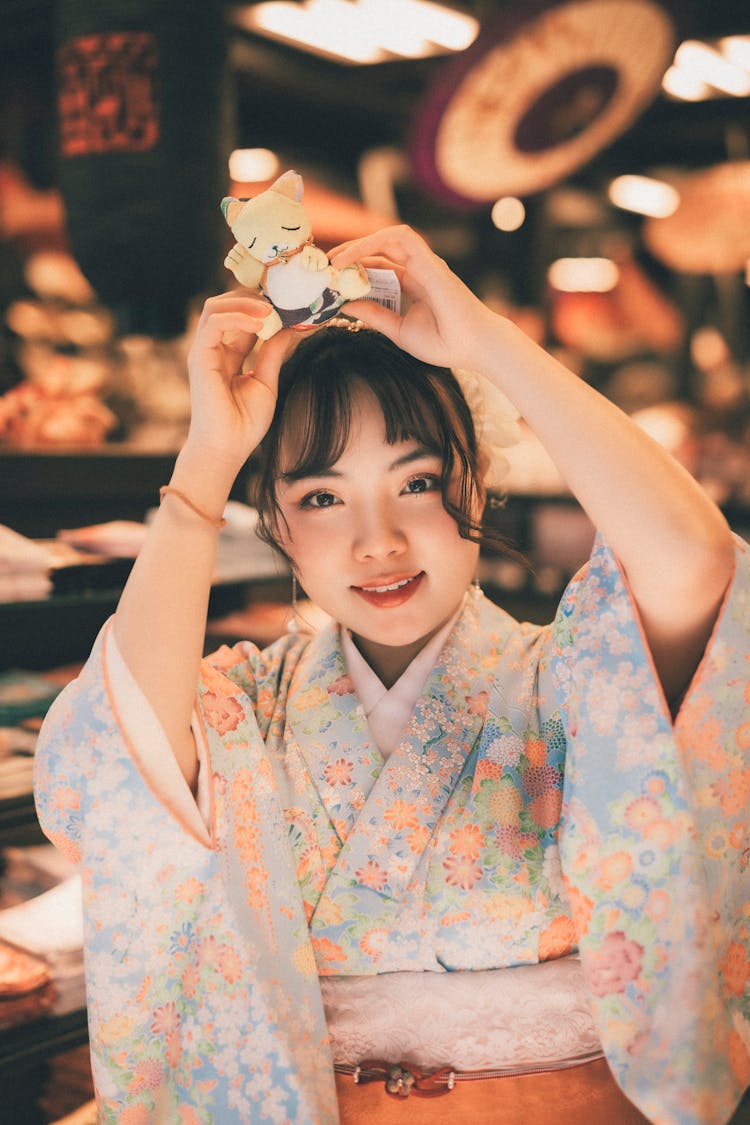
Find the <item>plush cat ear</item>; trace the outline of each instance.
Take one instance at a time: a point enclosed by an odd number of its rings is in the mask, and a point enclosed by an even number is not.
[[[221,204],[221,210],[228,224],[231,228],[233,223],[238,216],[246,200],[243,200],[232,197],[223,197]]]
[[[268,190],[276,192],[283,195],[295,203],[301,203],[303,196],[303,183],[302,176],[296,172],[291,170],[286,172],[273,183]]]

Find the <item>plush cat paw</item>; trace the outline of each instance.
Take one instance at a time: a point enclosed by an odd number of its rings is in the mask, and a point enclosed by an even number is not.
[[[304,248],[300,253],[300,262],[304,269],[310,272],[319,272],[328,268],[329,264],[328,258],[323,250],[310,244]]]
[[[239,244],[235,245],[226,256],[224,264],[234,275],[241,284],[252,289],[258,287],[262,274],[262,266],[250,253],[247,249]]]
[[[341,271],[336,278],[336,286],[342,297],[349,301],[365,297],[370,291],[370,283],[365,270],[358,262]]]

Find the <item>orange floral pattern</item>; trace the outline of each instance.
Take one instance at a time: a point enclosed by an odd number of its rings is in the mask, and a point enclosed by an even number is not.
[[[203,697],[203,711],[206,724],[219,734],[223,735],[236,730],[243,718],[243,706],[236,698],[230,697],[213,692],[206,692]]]
[[[539,960],[548,960],[565,956],[572,952],[577,946],[577,933],[572,919],[566,916],[559,916],[541,933],[539,941]]]

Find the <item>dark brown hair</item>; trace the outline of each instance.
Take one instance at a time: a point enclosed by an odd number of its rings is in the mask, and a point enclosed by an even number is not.
[[[270,427],[262,443],[254,500],[259,512],[258,536],[278,549],[278,527],[283,518],[276,495],[276,482],[282,474],[281,460],[282,440],[294,425],[294,463],[282,466],[285,478],[317,475],[332,466],[345,451],[350,433],[354,401],[364,387],[373,394],[384,416],[386,442],[393,444],[412,439],[442,459],[441,487],[443,506],[456,521],[461,537],[496,547],[505,545],[493,531],[485,533],[476,515],[484,496],[479,465],[480,455],[472,417],[457,380],[448,369],[424,363],[403,351],[382,334],[368,329],[353,331],[345,327],[330,326],[303,339],[281,369],[277,407]]]

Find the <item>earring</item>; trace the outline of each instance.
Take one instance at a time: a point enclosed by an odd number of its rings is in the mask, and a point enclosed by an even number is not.
[[[291,605],[292,615],[288,625],[288,631],[294,633],[299,632],[300,628],[299,620],[297,610],[297,585],[296,572],[292,570]]]

